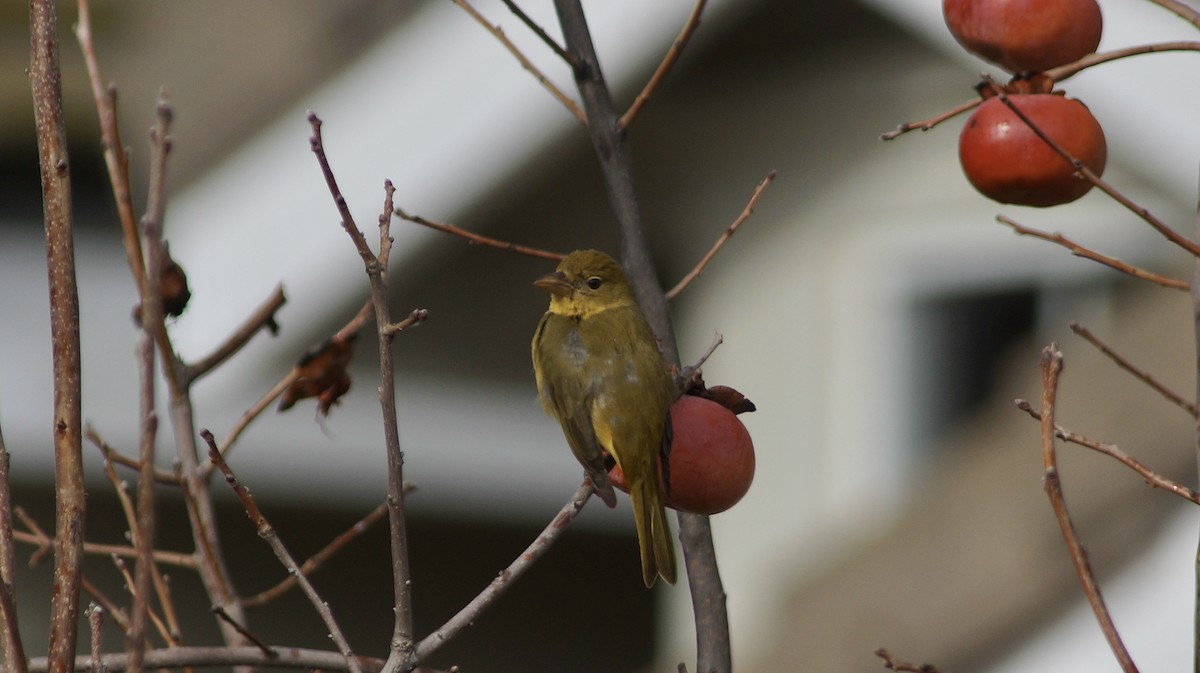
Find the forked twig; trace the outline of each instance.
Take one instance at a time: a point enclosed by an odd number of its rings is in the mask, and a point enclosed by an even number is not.
[[[762,195],[765,190],[776,177],[776,173],[773,169],[756,187],[752,195],[743,210],[731,225],[730,224],[709,250],[693,269],[686,274],[676,285],[664,294],[668,300],[675,298],[681,292],[699,275],[742,224],[748,220]]]
[[[1102,353],[1112,359],[1114,363],[1137,378],[1174,404],[1185,410],[1195,418],[1200,418],[1200,410],[1195,403],[1189,402],[1157,380],[1148,373],[1134,365],[1122,356],[1114,351],[1082,325],[1073,321],[1068,325],[1073,332],[1093,345]]]
[[[312,576],[331,557],[351,541],[359,536],[387,514],[387,503],[385,502],[378,506],[357,522],[352,527],[336,537],[318,552],[307,559],[300,566],[300,572],[306,576]],[[297,584],[296,576],[290,575],[274,586],[242,601],[247,608],[261,606],[282,595]]]
[[[327,605],[304,575],[274,529],[258,507],[248,489],[240,483],[228,464],[223,459],[212,434],[203,428],[199,433],[208,446],[210,458],[224,476],[227,483],[237,496],[260,537],[264,539],[288,573],[297,578],[298,584],[325,624],[331,638],[344,658],[348,669],[353,673],[362,673],[359,663]],[[241,628],[234,628],[240,633],[245,634]]]
[[[1056,423],[1054,427],[1055,436],[1064,441],[1079,445],[1115,459],[1136,472],[1151,486],[1170,492],[1196,504],[1200,504],[1200,494],[1174,481],[1164,477],[1125,453],[1115,445],[1093,440],[1071,431]],[[1035,419],[1040,421],[1043,415],[1022,398],[1014,401],[1018,409],[1025,412]]]
[[[1062,489],[1058,471],[1055,447],[1055,412],[1058,384],[1063,365],[1063,357],[1056,344],[1052,344],[1043,350],[1041,359],[1042,373],[1041,430],[1044,474],[1044,486],[1083,588],[1085,595],[1118,662],[1125,673],[1137,673],[1137,669],[1117,631],[1103,598],[1086,553],[1070,519]]]
[[[881,134],[880,139],[885,141],[892,140],[904,134],[914,130],[928,131],[939,124],[977,107],[983,102],[979,97],[975,97],[954,107],[947,111],[926,120],[902,123],[894,130]]]
[[[573,72],[577,72],[581,66],[578,60],[568,52],[539,25],[535,22],[512,0],[502,0],[506,7],[533,32],[558,56],[566,62]]]
[[[590,480],[585,479],[583,483],[566,504],[525,550],[482,591],[453,617],[422,640],[416,647],[416,661],[426,660],[444,644],[468,626],[538,559],[548,550],[583,507],[594,491]]]
[[[1062,246],[1076,256],[1094,261],[1141,280],[1148,281],[1170,289],[1187,290],[1191,287],[1188,282],[1164,276],[1132,265],[1082,246],[1057,232],[1051,233],[1027,227],[1003,215],[998,215],[995,220],[1012,228],[1017,234],[1041,239]]]

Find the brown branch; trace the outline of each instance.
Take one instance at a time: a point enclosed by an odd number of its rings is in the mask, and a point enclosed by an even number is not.
[[[321,120],[311,111],[307,116],[311,127],[310,146],[317,159],[328,188],[341,217],[341,224],[360,253],[368,276],[378,332],[380,379],[379,394],[385,441],[394,603],[394,623],[389,655],[385,669],[390,673],[411,670],[414,660],[414,640],[411,595],[411,576],[407,546],[407,524],[404,504],[403,453],[400,446],[396,408],[392,342],[394,334],[384,330],[391,322],[384,277],[386,257],[391,244],[390,222],[394,209],[393,200],[394,188],[390,181],[385,181],[385,200],[379,221],[381,258],[373,254],[350,213],[327,158],[321,136]]]
[[[110,556],[114,554],[127,558],[136,558],[136,551],[132,546],[89,542],[85,542],[83,548],[84,554]],[[194,570],[198,567],[195,558],[190,554],[160,550],[154,550],[154,558],[155,562]],[[39,527],[38,532],[13,531],[13,539],[18,542],[34,545],[40,549],[42,554],[50,551],[55,541],[53,537],[46,535]]]
[[[1029,236],[1057,244],[1069,250],[1073,255],[1094,261],[1136,278],[1154,283],[1169,289],[1188,290],[1190,286],[1187,282],[1161,275],[1132,265],[1082,246],[1067,238],[1060,233],[1051,233],[1027,227],[1018,223],[1004,215],[998,215],[995,220],[1010,227],[1019,235]]]
[[[586,64],[586,72],[576,73],[576,84],[587,111],[591,138],[616,223],[620,253],[619,257],[639,306],[659,341],[664,358],[669,365],[679,367],[680,361],[667,300],[662,291],[646,234],[634,183],[632,151],[619,127],[613,102],[602,72],[580,0],[554,0],[567,49]],[[708,516],[680,512],[678,516],[680,541],[684,556],[696,629],[697,673],[725,673],[733,669],[725,591],[721,582]]]
[[[85,577],[82,582],[83,590],[110,615],[119,628],[125,631],[129,630],[129,622],[128,615],[123,610],[96,587]]]
[[[934,117],[921,121],[901,123],[895,130],[881,134],[880,139],[886,141],[892,140],[904,134],[914,130],[928,131],[939,124],[977,107],[983,102],[980,98],[975,97],[949,110]]]
[[[89,663],[89,670],[95,673],[104,673],[108,670],[102,655],[101,644],[101,630],[105,613],[102,607],[91,602],[85,612],[90,628],[91,659]]]
[[[1064,441],[1088,448],[1114,459],[1136,472],[1152,487],[1159,488],[1179,496],[1195,504],[1200,504],[1200,494],[1180,484],[1161,475],[1125,453],[1116,445],[1093,440],[1071,431],[1056,423],[1054,427],[1055,436]],[[1037,420],[1042,420],[1042,415],[1023,399],[1013,401],[1018,408]]]
[[[100,450],[103,457],[115,465],[119,465],[137,471],[141,471],[141,463],[137,460],[122,453],[105,441],[91,425],[84,425],[84,437]],[[153,476],[157,482],[164,485],[179,486],[180,480],[179,475],[156,469]]]
[[[296,577],[300,587],[323,621],[331,638],[341,653],[348,669],[352,673],[361,673],[361,668],[358,662],[328,606],[300,570],[294,559],[286,548],[269,522],[258,507],[248,489],[239,482],[230,467],[223,459],[212,434],[203,428],[200,432],[202,438],[208,445],[210,457],[224,476],[227,483],[239,499],[258,534],[268,545],[289,574]],[[245,637],[246,634],[239,624],[235,629]],[[229,623],[237,625],[240,621],[229,618]]]
[[[116,86],[106,86],[100,73],[91,34],[89,0],[78,0],[78,20],[75,26],[75,32],[82,51],[98,115],[104,156],[122,230],[122,240],[133,277],[139,280],[146,276],[130,186],[127,150],[121,143],[116,113]]]
[[[209,355],[186,367],[185,379],[190,383],[200,378],[215,368],[243,347],[255,335],[265,327],[274,334],[278,334],[278,325],[275,320],[275,315],[286,300],[281,284],[275,290],[268,299],[255,310],[240,327]]]
[[[1200,408],[1195,404],[1184,399],[1178,394],[1168,388],[1148,373],[1134,365],[1122,356],[1114,351],[1082,325],[1073,321],[1068,325],[1073,332],[1090,343],[1102,353],[1112,359],[1114,363],[1140,380],[1165,398],[1186,411],[1195,418],[1200,418]]]
[[[273,660],[278,658],[278,652],[264,643],[243,625],[236,621],[220,606],[213,606],[212,611],[218,618],[228,623],[229,625],[240,633],[255,646],[259,648],[268,658]]]
[[[140,596],[136,584],[136,580],[130,572],[126,563],[119,556],[113,555],[111,559],[124,580],[124,585],[133,599],[134,605],[144,605],[147,615],[144,619],[149,619],[159,634],[165,641],[170,642],[170,635],[169,630],[163,621],[149,606],[149,596]],[[127,647],[127,651],[130,655],[130,670],[138,670],[141,666],[141,653],[132,652],[133,647]],[[128,633],[132,633],[134,626],[133,617],[131,617]]]
[[[54,392],[53,423],[56,499],[56,541],[53,579],[55,590],[51,598],[48,659],[53,673],[69,672],[75,657],[82,559],[85,501],[81,444],[79,306],[75,272],[69,162],[62,106],[61,76],[58,63],[57,11],[55,0],[30,0],[30,75],[40,165],[48,267]]]
[[[1200,51],[1200,42],[1190,41],[1176,41],[1134,46],[1106,52],[1089,54],[1074,62],[1053,68],[1044,72],[1053,82],[1059,82],[1065,80],[1083,70],[1104,63],[1138,55],[1176,51]]]
[[[714,334],[713,340],[703,354],[692,364],[680,370],[676,378],[676,382],[682,391],[687,389],[689,382],[699,374],[702,367],[715,351],[723,342],[723,336],[719,332]]]
[[[422,661],[433,655],[443,645],[468,626],[541,557],[558,538],[583,507],[594,491],[590,479],[585,479],[583,483],[545,528],[533,541],[507,568],[500,572],[492,582],[453,617],[422,640],[416,647],[416,661]]]
[[[1042,371],[1041,431],[1044,474],[1044,486],[1083,588],[1084,593],[1117,660],[1125,673],[1136,673],[1137,669],[1122,641],[1105,603],[1084,549],[1071,521],[1062,490],[1055,450],[1055,413],[1058,382],[1063,366],[1063,358],[1056,343],[1043,349],[1041,361]]]
[[[772,170],[756,187],[752,195],[743,210],[731,225],[730,224],[709,250],[693,269],[689,272],[672,288],[665,293],[666,299],[671,300],[677,296],[699,275],[742,224],[748,220],[765,190],[776,177],[776,173]]]
[[[358,537],[388,513],[386,501],[378,506],[357,522],[350,528],[333,539],[323,548],[300,564],[300,572],[306,576],[311,576],[321,568],[325,562],[352,540]],[[296,576],[289,576],[276,585],[244,600],[243,604],[248,608],[259,607],[281,596],[297,584]]]
[[[547,78],[508,38],[500,27],[492,24],[485,18],[466,0],[451,0],[458,6],[468,13],[471,17],[491,34],[516,58],[523,68],[527,71],[584,126],[588,125],[587,118],[579,106]],[[577,71],[578,62],[572,64]]]
[[[431,220],[418,215],[412,215],[398,208],[395,212],[397,216],[404,220],[430,228],[464,238],[472,245],[477,244],[515,253],[557,262],[561,260],[566,256],[560,253],[519,245],[474,233],[456,226]]]
[[[1187,21],[1200,29],[1200,12],[1188,5],[1178,0],[1149,0],[1155,4],[1157,4]]]
[[[390,336],[407,329],[428,319],[430,313],[425,309],[414,309],[406,318],[398,322],[382,326],[382,332]]]
[[[581,67],[577,59],[560,45],[537,24],[512,0],[502,0],[508,9],[533,32],[558,56],[566,62],[573,72],[578,71]]]
[[[912,673],[940,673],[940,670],[935,666],[931,664],[916,664],[898,659],[887,650],[882,648],[875,650],[874,654],[881,659],[884,667],[890,670]]]
[[[277,658],[271,659],[259,648],[252,646],[234,647],[182,647],[150,650],[146,651],[144,663],[147,668],[175,669],[187,667],[247,666],[337,671],[348,671],[347,662],[336,652],[290,647],[276,647]],[[113,653],[105,656],[105,662],[110,673],[122,673],[128,670],[128,657],[123,653]],[[382,669],[382,660],[358,656],[357,661],[364,670],[373,673]],[[30,673],[46,673],[48,669],[46,658],[35,658],[30,660]],[[79,656],[74,663],[75,671],[88,671],[90,656]]]
[[[707,0],[698,0],[684,25],[656,70],[628,109],[619,119],[618,124],[621,129],[628,128],[652,95],[656,91],[675,64],[683,50],[699,26],[701,17],[706,4]]]
[[[991,77],[985,74],[983,79],[993,87],[1002,103],[1007,107],[1044,142],[1063,158],[1071,164],[1074,170],[1099,189],[1147,223],[1171,242],[1195,256],[1200,256],[1200,246],[1181,235],[1155,216],[1146,208],[1138,205],[1103,179],[1050,137],[1013,103],[1011,99]]]
[[[13,536],[10,467],[10,456],[6,449],[2,433],[0,433],[0,663],[3,669],[15,673],[26,673],[26,659],[20,635],[15,594],[15,550]]]

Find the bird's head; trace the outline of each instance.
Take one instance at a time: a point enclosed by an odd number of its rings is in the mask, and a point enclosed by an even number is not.
[[[633,298],[624,274],[616,260],[602,252],[594,250],[581,250],[570,253],[562,260],[555,271],[534,281],[534,285],[551,293],[550,312],[567,317],[585,318],[615,307],[626,306],[633,303]]]

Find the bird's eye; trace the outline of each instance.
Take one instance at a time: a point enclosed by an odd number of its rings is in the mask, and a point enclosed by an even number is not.
[[[586,283],[589,288],[593,290],[598,289],[602,285],[603,281],[600,277],[596,276],[592,276],[587,279]]]

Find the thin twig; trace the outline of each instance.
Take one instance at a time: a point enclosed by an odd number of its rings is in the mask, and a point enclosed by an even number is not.
[[[941,123],[979,106],[983,102],[978,96],[956,106],[945,112],[928,119],[920,121],[902,123],[894,130],[881,134],[880,139],[885,141],[892,140],[904,134],[914,130],[927,131]]]
[[[384,334],[391,335],[395,334],[427,320],[429,316],[428,310],[424,309],[414,309],[406,318],[398,322],[383,326],[382,330]]]
[[[202,438],[208,445],[210,457],[224,476],[227,483],[237,496],[260,537],[264,539],[288,573],[296,577],[300,587],[325,624],[331,638],[344,658],[347,668],[352,673],[363,673],[356,658],[328,606],[300,570],[294,559],[283,544],[274,529],[258,507],[249,491],[237,479],[230,467],[223,459],[212,434],[203,428],[200,432]],[[246,638],[244,631],[239,626],[234,628]],[[235,620],[231,620],[230,624],[240,624]]]
[[[667,300],[673,299],[677,296],[699,275],[742,224],[748,220],[765,190],[776,177],[776,173],[772,170],[756,187],[752,195],[743,210],[735,220],[718,238],[710,249],[691,271],[686,274],[676,285],[665,293]]]
[[[51,669],[57,673],[68,671],[73,664],[76,650],[86,501],[81,448],[81,383],[78,293],[75,270],[69,161],[62,104],[61,74],[58,63],[57,7],[54,0],[30,0],[30,70],[42,189],[49,283],[50,321],[53,367],[53,432],[56,498],[56,539],[48,653]]]
[[[114,621],[121,630],[126,631],[130,628],[129,618],[125,611],[102,592],[85,577],[82,579],[82,586],[85,593],[90,596],[92,600],[100,605]]]
[[[350,212],[331,168],[323,146],[320,119],[310,111],[307,117],[311,128],[310,145],[320,167],[328,189],[340,214],[342,227],[350,237],[362,258],[368,276],[378,332],[380,378],[379,395],[385,442],[394,604],[394,623],[389,655],[385,669],[390,673],[410,670],[414,662],[414,639],[411,597],[411,579],[407,543],[407,523],[404,504],[403,453],[400,446],[396,408],[392,342],[394,335],[384,331],[391,321],[384,277],[386,254],[390,247],[390,222],[394,208],[393,199],[394,187],[389,180],[384,185],[385,199],[379,223],[381,259],[372,253]]]
[[[666,76],[674,66],[683,50],[699,26],[701,17],[706,4],[707,0],[697,0],[687,20],[658,67],[626,112],[618,120],[619,127],[626,130],[664,80]]]
[[[1088,448],[1114,459],[1138,473],[1150,486],[1167,491],[1196,504],[1200,504],[1200,494],[1187,487],[1165,477],[1129,456],[1116,445],[1093,440],[1069,430],[1055,422],[1054,428],[1055,436],[1064,441]],[[1037,420],[1041,421],[1042,415],[1025,400],[1019,399],[1013,401],[1018,408]]]
[[[912,673],[940,673],[940,670],[935,666],[931,664],[916,664],[898,659],[887,650],[883,648],[876,649],[874,654],[881,659],[884,667],[890,670]]]
[[[226,622],[233,628],[243,635],[255,646],[259,648],[269,659],[274,660],[278,659],[278,652],[264,643],[243,625],[235,620],[220,606],[213,606],[212,611],[218,618]]]
[[[15,552],[13,536],[11,487],[10,476],[10,456],[6,449],[2,433],[0,433],[0,662],[4,670],[14,673],[26,673],[26,659],[20,634],[15,596]]]
[[[101,451],[103,457],[115,465],[119,465],[137,471],[141,471],[141,463],[136,459],[122,453],[105,441],[91,425],[84,425],[84,437]],[[179,475],[156,469],[154,473],[155,480],[161,484],[176,486],[180,485]]]
[[[1069,250],[1073,255],[1094,261],[1141,280],[1148,281],[1170,289],[1188,290],[1190,286],[1187,282],[1158,274],[1132,265],[1082,246],[1056,232],[1052,233],[1030,228],[1020,224],[1005,215],[998,215],[995,220],[1010,227],[1019,235],[1029,236],[1057,244]]]
[[[478,244],[510,252],[553,261],[561,261],[566,255],[559,253],[520,245],[485,236],[471,232],[453,225],[430,220],[422,216],[409,214],[398,207],[395,212],[397,216],[404,220],[430,228],[464,238],[472,244]]]
[[[1200,12],[1188,5],[1178,0],[1149,0],[1155,4],[1157,4],[1187,21],[1200,29]]]
[[[169,630],[162,620],[149,606],[149,596],[140,596],[135,584],[135,580],[123,558],[112,554],[111,559],[124,580],[124,584],[133,599],[135,605],[140,604],[146,606],[147,617],[164,640],[169,642],[170,638]],[[137,670],[141,668],[140,654],[130,657],[130,670]],[[131,632],[133,628],[133,619],[131,615],[129,628],[127,631]]]
[[[138,280],[145,276],[144,261],[138,233],[129,177],[128,154],[121,142],[116,113],[116,87],[105,84],[100,72],[91,33],[89,0],[78,0],[78,20],[75,26],[75,32],[82,51],[98,115],[104,156],[122,230],[122,240],[133,277]]]
[[[421,661],[428,658],[447,642],[468,626],[549,549],[583,507],[594,491],[590,479],[585,479],[583,483],[545,528],[533,541],[507,568],[500,572],[492,582],[453,617],[422,640],[416,648],[416,660]]]
[[[125,558],[136,559],[136,551],[132,546],[85,542],[83,550],[85,554],[109,556],[115,554]],[[37,532],[13,531],[13,539],[18,542],[34,545],[39,548],[39,554],[43,555],[51,550],[55,541],[53,536],[46,535],[42,529],[38,528]],[[191,554],[161,550],[154,550],[154,562],[194,570],[198,567],[195,557]],[[35,565],[36,561],[30,564]]]
[[[378,506],[357,522],[350,528],[333,539],[323,548],[300,564],[300,572],[306,576],[311,576],[322,567],[325,562],[352,540],[358,537],[388,513],[386,501]],[[281,596],[297,584],[296,576],[289,576],[276,585],[244,600],[243,604],[248,608],[259,607]]]
[[[683,368],[679,373],[677,377],[677,382],[681,389],[685,388],[687,383],[699,373],[704,364],[712,355],[715,351],[723,342],[723,335],[717,332],[709,346],[703,354],[694,363]]]
[[[1007,107],[1043,141],[1071,165],[1074,170],[1113,199],[1136,215],[1174,244],[1195,256],[1200,256],[1200,246],[1181,235],[1155,216],[1146,208],[1138,205],[1103,179],[1044,132],[1021,110],[992,78],[985,74],[983,79],[992,86],[1001,102]]]
[[[1068,325],[1073,332],[1090,343],[1102,353],[1112,359],[1114,363],[1140,380],[1165,398],[1186,411],[1195,418],[1200,418],[1200,408],[1195,404],[1184,399],[1178,394],[1168,388],[1148,373],[1134,365],[1122,356],[1114,351],[1085,327],[1077,322],[1072,321]]]
[[[257,667],[284,667],[298,669],[333,671],[349,671],[345,661],[337,652],[291,647],[275,647],[278,657],[273,659],[254,646],[219,646],[215,647],[182,647],[147,650],[144,663],[147,668],[168,669],[178,669],[188,667],[227,667],[234,666]],[[112,653],[105,656],[109,673],[122,673],[128,669],[128,659],[124,653]],[[359,656],[357,660],[365,672],[374,673],[380,670],[383,662],[377,659]],[[48,673],[47,660],[43,657],[30,659],[30,673]],[[77,658],[74,663],[74,671],[86,671],[89,663],[90,656],[84,655]],[[422,669],[421,673],[428,673],[428,669]]]
[[[91,639],[91,657],[88,670],[92,673],[107,673],[107,667],[103,658],[101,648],[101,630],[105,613],[101,606],[91,602],[85,612],[89,623]]]
[[[512,0],[502,0],[506,7],[557,55],[566,62],[573,72],[578,72],[581,67],[579,61],[548,34]]]
[[[205,375],[243,347],[255,335],[265,327],[274,334],[278,332],[278,325],[275,320],[275,315],[286,300],[281,284],[275,290],[268,299],[255,310],[240,327],[209,355],[188,366],[185,373],[186,381],[193,382]]]
[[[1083,588],[1085,595],[1118,662],[1125,673],[1137,673],[1137,668],[1124,645],[1107,608],[1084,549],[1073,526],[1066,504],[1058,471],[1055,447],[1055,413],[1058,382],[1063,366],[1063,357],[1056,344],[1052,344],[1043,350],[1041,361],[1043,380],[1041,408],[1042,448],[1044,475],[1044,486]]]
[[[1200,51],[1200,42],[1190,41],[1175,41],[1128,47],[1107,52],[1088,54],[1074,62],[1053,68],[1043,73],[1056,83],[1067,79],[1085,69],[1104,63],[1138,55],[1176,51]]]
[[[577,104],[552,82],[512,43],[499,26],[492,24],[485,18],[466,0],[451,0],[465,11],[491,34],[516,58],[523,68],[527,71],[584,126],[588,125],[587,117]],[[577,60],[573,66],[577,72],[578,64]]]

